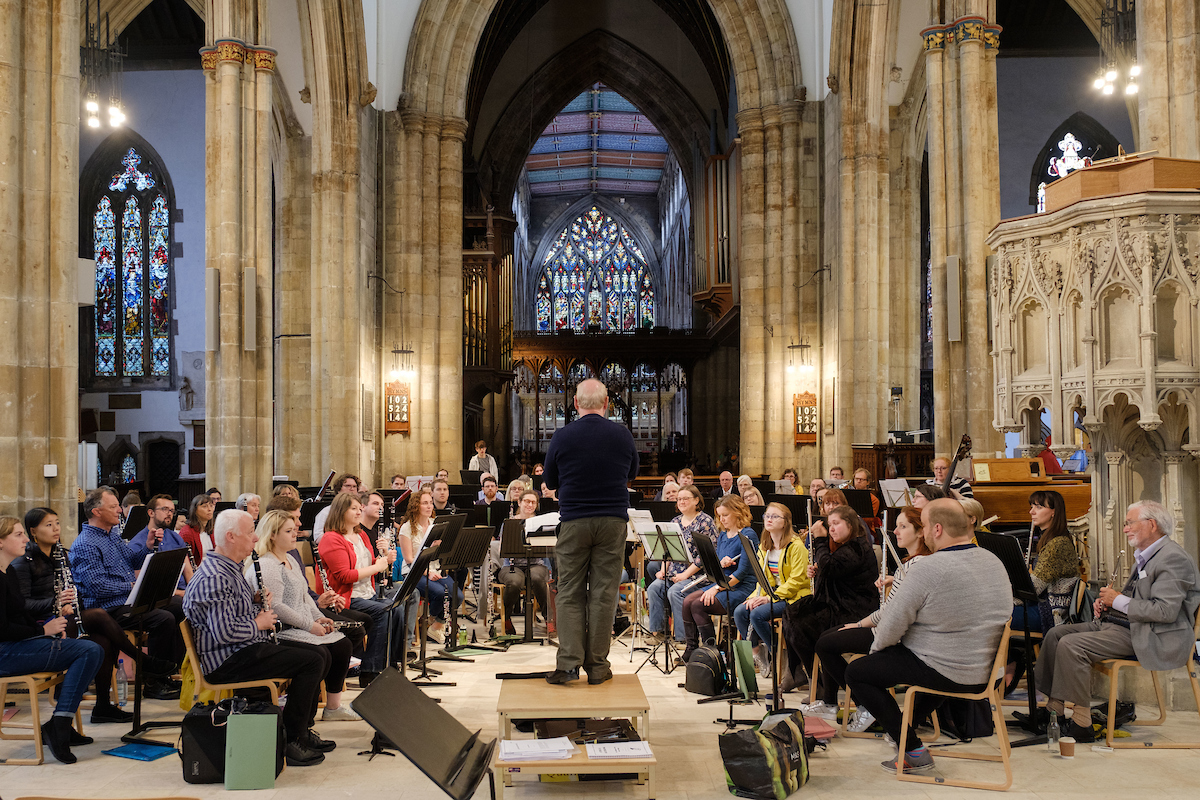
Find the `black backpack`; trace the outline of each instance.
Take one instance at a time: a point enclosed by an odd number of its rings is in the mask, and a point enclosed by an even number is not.
[[[722,652],[714,645],[705,643],[694,651],[686,666],[685,690],[689,692],[709,696],[713,696],[723,693],[729,681]]]

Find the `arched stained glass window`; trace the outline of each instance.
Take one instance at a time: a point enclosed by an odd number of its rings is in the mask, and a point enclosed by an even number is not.
[[[171,218],[168,191],[148,164],[143,170],[143,156],[134,145],[124,149],[119,162],[98,165],[105,176],[90,207],[91,237],[96,268],[96,302],[94,310],[94,375],[98,378],[170,379],[171,373]]]
[[[137,476],[136,461],[132,455],[126,455],[122,461],[121,470],[122,483],[131,483],[136,482]]]
[[[652,277],[642,250],[624,227],[594,205],[564,229],[550,248],[542,264],[543,273],[538,280],[535,301],[536,328],[540,333],[569,329],[581,332],[588,326],[615,332],[631,331],[639,327],[654,325],[655,297]]]

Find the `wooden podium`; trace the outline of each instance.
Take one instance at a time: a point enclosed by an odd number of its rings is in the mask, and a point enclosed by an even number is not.
[[[500,739],[511,738],[513,719],[558,719],[631,718],[641,739],[649,742],[649,703],[636,674],[615,674],[610,681],[594,686],[581,679],[565,685],[553,685],[541,680],[508,679],[503,681],[498,706]],[[647,784],[649,800],[655,798],[655,757],[631,759],[589,759],[585,749],[566,760],[501,762],[497,746],[492,769],[504,779],[496,785],[497,798],[502,800],[504,787],[512,787],[512,774],[638,774],[638,784]]]
[[[1075,171],[1046,185],[1045,212],[1056,211],[1081,200],[1107,196],[1122,195],[1154,190],[1200,189],[1200,161],[1161,157],[1129,158],[1123,161],[1109,161]]]

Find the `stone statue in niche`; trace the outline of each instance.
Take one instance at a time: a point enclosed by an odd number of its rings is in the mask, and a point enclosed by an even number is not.
[[[187,376],[183,376],[179,391],[179,403],[181,411],[190,411],[193,409],[195,400],[195,392],[192,387],[190,380]]]

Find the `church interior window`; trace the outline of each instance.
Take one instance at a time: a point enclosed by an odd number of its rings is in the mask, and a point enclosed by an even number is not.
[[[654,324],[655,296],[653,282],[645,256],[626,228],[593,205],[562,231],[543,260],[542,273],[538,279],[535,303],[537,331],[548,332],[570,329],[581,333],[587,328],[619,332],[626,332]]]
[[[94,368],[96,377],[123,378],[150,378],[171,376],[170,311],[170,214],[167,199],[156,178],[148,171],[141,170],[142,156],[131,146],[120,160],[122,168],[111,176],[91,215],[94,248],[96,297],[94,312]]]
[[[137,476],[136,461],[132,455],[126,455],[122,461],[121,468],[121,478],[123,483],[133,483],[137,481]]]

